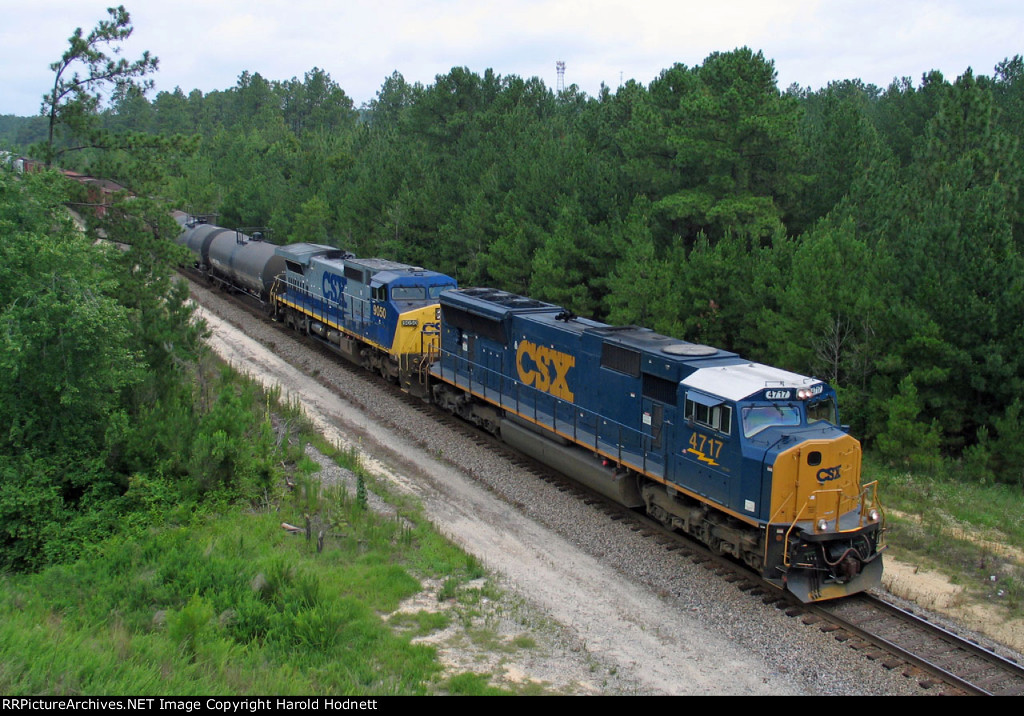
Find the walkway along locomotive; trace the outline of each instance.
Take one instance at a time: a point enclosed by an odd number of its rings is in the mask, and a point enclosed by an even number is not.
[[[835,391],[822,381],[745,360],[733,353],[673,339],[636,326],[616,327],[577,317],[557,306],[489,288],[459,289],[447,275],[381,259],[360,259],[331,247],[304,243],[277,247],[221,228],[189,224],[179,241],[196,253],[198,267],[213,278],[260,297],[277,319],[321,339],[348,358],[500,436],[503,440],[630,508],[642,508],[663,523],[693,535],[718,552],[743,560],[768,580],[806,602],[834,598],[875,587],[881,579],[884,524],[876,483],[860,485],[861,448],[840,426]],[[205,253],[231,256],[217,264]]]

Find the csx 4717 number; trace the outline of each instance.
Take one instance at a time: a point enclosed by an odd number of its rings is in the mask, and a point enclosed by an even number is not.
[[[721,441],[696,432],[691,434],[688,452],[695,455],[699,460],[715,465],[724,443]]]

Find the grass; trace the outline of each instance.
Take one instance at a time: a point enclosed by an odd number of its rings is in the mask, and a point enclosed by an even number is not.
[[[419,590],[420,584],[399,561],[385,536],[377,544],[336,544],[319,556],[301,539],[284,533],[275,514],[248,514],[238,511],[197,525],[163,531],[139,542],[109,543],[104,555],[28,577],[9,577],[0,582],[0,606],[6,615],[0,630],[0,693],[125,694],[282,693],[423,694],[441,671],[433,651],[388,628],[379,615]]]
[[[535,639],[532,636],[525,634],[514,637],[511,643],[513,646],[519,649],[531,649],[536,648],[537,644]]]
[[[302,484],[271,513],[231,507],[217,514],[199,515],[134,539],[111,539],[76,563],[52,567],[36,575],[0,577],[0,694],[320,694],[424,694],[450,690],[441,681],[443,670],[432,647],[411,643],[414,638],[448,626],[450,615],[422,613],[385,620],[381,617],[422,588],[416,574],[449,579],[455,587],[483,573],[478,563],[437,534],[425,523],[383,518],[365,509],[343,491],[319,490]],[[281,521],[301,525],[308,516],[328,527],[324,547],[318,554],[315,543],[280,529]],[[475,677],[455,683],[455,693],[486,693]],[[296,471],[301,478],[313,474],[313,466],[301,461]]]
[[[866,480],[879,480],[880,491],[888,516],[888,540],[892,554],[903,561],[938,570],[979,598],[1006,607],[1010,616],[1020,617],[1024,612],[1024,515],[1024,492],[1019,487],[965,482],[948,475],[930,476],[885,468],[868,461],[865,466]]]
[[[394,628],[399,629],[413,638],[425,636],[434,632],[446,629],[452,623],[450,614],[443,612],[432,612],[423,610],[413,613],[395,613],[388,619],[388,623]]]
[[[400,502],[398,518],[378,516],[342,487],[322,487],[316,479],[319,466],[293,447],[288,462],[293,489],[260,499],[264,509],[215,503],[202,509],[174,510],[164,527],[105,541],[75,563],[53,566],[35,575],[0,575],[0,693],[69,695],[329,694],[510,694],[490,686],[488,674],[445,672],[434,647],[413,642],[457,623],[469,634],[481,600],[501,598],[478,559],[456,548],[422,519],[418,505]],[[439,582],[448,608],[439,612],[394,613],[400,602],[421,591],[421,578]],[[320,440],[316,446],[385,494],[387,489],[364,470],[354,450],[338,450]],[[312,536],[325,532],[322,552],[314,540],[281,530],[281,522],[311,527]],[[513,648],[534,648],[533,637],[519,636]]]
[[[515,693],[508,690],[490,686],[490,675],[471,673],[466,672],[449,678],[446,682],[445,687],[448,693],[452,695],[480,696],[487,695],[511,695]]]
[[[279,389],[261,393],[247,380],[211,365],[204,386],[233,385],[240,415],[252,411],[273,450],[273,476],[243,504],[231,504],[247,487],[193,494],[168,478],[135,477],[131,493],[148,506],[147,519],[118,536],[89,544],[78,561],[52,566],[36,574],[0,574],[0,693],[7,695],[74,695],[327,694],[368,695],[454,693],[510,693],[489,686],[489,674],[454,673],[440,663],[435,648],[415,641],[455,625],[465,636],[480,614],[480,602],[503,596],[487,582],[484,566],[433,529],[412,497],[390,494],[388,484],[365,470],[356,449],[333,446],[313,432],[297,403],[283,403]],[[358,477],[351,489],[321,485],[319,464],[304,453],[307,442]],[[443,585],[444,610],[396,613],[400,602],[420,592],[426,581]],[[360,496],[360,484],[396,507],[395,516],[378,516]],[[281,528],[282,521],[305,529],[307,534],[290,534]],[[528,649],[533,642],[521,637],[515,647]]]

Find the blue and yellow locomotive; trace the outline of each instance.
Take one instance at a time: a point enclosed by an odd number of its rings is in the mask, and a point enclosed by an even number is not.
[[[194,268],[213,282],[234,291],[245,292],[261,302],[274,317],[307,334],[317,336],[347,358],[400,384],[407,392],[427,396],[428,365],[437,355],[439,343],[439,317],[438,296],[442,291],[457,287],[454,279],[443,274],[383,259],[358,259],[348,252],[325,245],[302,243],[280,246],[264,240],[258,231],[252,235],[204,222],[203,218],[182,214],[178,219],[184,230],[176,239],[193,253]]]
[[[300,243],[276,248],[276,255],[283,259],[284,269],[271,293],[275,316],[300,330],[320,337],[349,359],[400,383],[404,389],[415,394],[426,395],[427,365],[437,354],[440,335],[438,297],[443,290],[456,288],[455,280],[443,274],[383,259],[360,259],[334,248],[316,244]]]
[[[630,507],[642,507],[661,522],[692,534],[717,551],[744,560],[767,579],[806,601],[832,598],[874,587],[881,580],[883,521],[875,484],[860,485],[861,445],[840,427],[834,389],[821,381],[745,360],[733,353],[680,341],[635,326],[615,327],[573,316],[560,307],[492,289],[472,288],[441,293],[442,329],[440,357],[431,368],[434,401],[502,436],[504,440]]]

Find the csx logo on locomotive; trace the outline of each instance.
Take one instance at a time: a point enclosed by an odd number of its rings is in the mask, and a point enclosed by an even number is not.
[[[323,295],[326,300],[338,303],[343,303],[343,293],[345,285],[345,279],[335,274],[325,271],[322,280],[322,287]]]
[[[837,464],[837,466],[820,469],[817,473],[817,480],[823,484],[826,482],[838,479],[841,477],[841,466]]]
[[[574,401],[574,394],[569,388],[567,381],[567,373],[575,364],[575,357],[544,346],[539,346],[531,342],[524,340],[519,343],[516,360],[517,372],[523,383],[560,398],[570,401]]]

